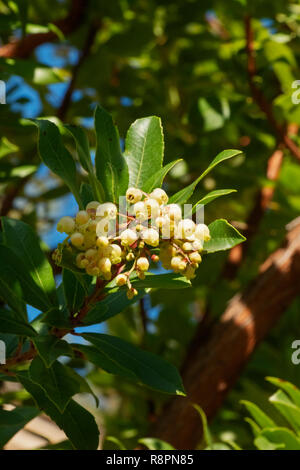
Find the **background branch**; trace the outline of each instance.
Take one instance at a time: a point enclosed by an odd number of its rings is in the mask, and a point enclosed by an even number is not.
[[[183,382],[187,392],[187,398],[175,398],[166,407],[159,417],[152,434],[168,442],[180,449],[190,449],[196,446],[201,436],[201,426],[199,417],[191,405],[195,402],[202,407],[209,418],[213,417],[221,405],[227,393],[232,387],[250,358],[255,348],[267,334],[294,299],[300,292],[299,278],[300,274],[300,219],[291,224],[283,246],[270,255],[260,268],[260,273],[256,280],[245,293],[235,296],[231,301],[219,321],[210,327],[210,332],[203,337],[203,331],[200,325],[182,369]]]
[[[41,33],[31,34],[21,39],[13,41],[0,47],[0,57],[9,58],[25,58],[29,57],[36,47],[44,43],[54,41],[58,39],[57,35],[53,30],[46,33]],[[64,35],[68,35],[78,28],[82,22],[84,13],[88,6],[89,0],[72,0],[69,14],[66,18],[54,22],[54,24]]]
[[[253,99],[264,113],[269,123],[275,132],[280,143],[283,143],[296,158],[300,161],[300,149],[291,138],[290,138],[286,128],[278,123],[273,113],[272,104],[268,102],[263,93],[255,84],[255,78],[257,74],[254,47],[254,35],[251,22],[251,18],[248,14],[245,18],[246,45],[247,57],[247,68],[249,85]]]

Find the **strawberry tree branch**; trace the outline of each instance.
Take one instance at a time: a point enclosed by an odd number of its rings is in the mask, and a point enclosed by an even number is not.
[[[71,79],[63,100],[61,105],[57,113],[58,118],[63,121],[65,120],[66,114],[70,104],[72,96],[75,86],[78,74],[82,65],[87,57],[89,56],[91,49],[94,43],[95,38],[100,25],[93,24],[89,29],[85,43],[81,52],[80,57],[78,61],[73,70],[72,77]]]
[[[158,419],[153,429],[152,434],[170,443],[180,449],[190,449],[195,447],[201,437],[201,422],[192,404],[196,403],[202,407],[209,418],[213,417],[221,405],[227,393],[233,386],[257,345],[261,342],[300,291],[299,279],[300,275],[300,220],[296,219],[288,228],[286,239],[283,245],[266,259],[260,268],[260,274],[244,293],[237,295],[232,299],[219,321],[211,326],[204,334],[200,326],[182,369],[183,382],[187,392],[187,398],[175,398],[169,402]]]
[[[300,149],[290,137],[286,128],[279,123],[276,119],[273,112],[272,105],[265,97],[262,91],[256,86],[255,79],[257,72],[254,48],[254,35],[251,20],[251,18],[248,14],[245,18],[246,46],[247,58],[247,68],[249,85],[253,99],[264,113],[269,123],[277,135],[279,143],[283,143],[288,150],[300,161]]]
[[[0,47],[0,57],[9,58],[28,58],[37,46],[47,42],[52,42],[57,39],[57,35],[55,31],[49,31],[46,33],[37,33],[28,35],[21,39],[15,40]],[[66,18],[54,22],[54,25],[65,35],[70,34],[78,28],[82,22],[83,16],[88,4],[88,0],[72,0],[69,13]]]

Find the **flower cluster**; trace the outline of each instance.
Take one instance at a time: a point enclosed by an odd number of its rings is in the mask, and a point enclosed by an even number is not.
[[[201,254],[204,242],[210,239],[209,228],[204,224],[195,224],[190,218],[182,219],[182,210],[178,204],[168,204],[168,196],[164,190],[156,188],[149,195],[136,188],[129,188],[126,193],[126,199],[128,206],[125,214],[120,213],[118,207],[114,204],[109,202],[102,204],[96,201],[88,203],[85,210],[79,211],[75,218],[69,217],[64,217],[58,222],[57,230],[68,235],[64,243],[69,243],[76,255],[76,264],[78,268],[84,269],[88,275],[100,277],[106,280],[115,279],[118,286],[127,285],[127,296],[132,299],[137,293],[130,281],[130,276],[134,271],[139,279],[144,279],[151,262],[161,261],[163,267],[181,273],[189,279],[193,278],[201,260]],[[58,250],[55,254],[55,260],[59,259]]]

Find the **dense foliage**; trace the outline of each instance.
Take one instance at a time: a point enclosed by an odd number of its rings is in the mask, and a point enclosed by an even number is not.
[[[0,339],[5,340],[9,366],[1,366],[0,447],[42,409],[64,430],[69,441],[57,447],[97,448],[100,427],[102,448],[162,445],[158,438],[180,449],[180,435],[175,443],[159,426],[167,415],[168,394],[190,394],[185,382],[189,370],[201,357],[201,344],[210,339],[228,303],[254,284],[263,265],[282,243],[288,224],[299,215],[300,201],[299,139],[300,109],[298,102],[300,4],[296,1],[193,1],[66,1],[0,1],[0,77],[6,84],[6,104],[0,104],[0,183],[1,199],[0,292],[1,302]],[[119,195],[125,195],[128,188],[141,189],[147,196],[162,184],[171,204],[203,205],[211,239],[197,250],[203,261],[190,282],[174,260],[175,273],[166,272],[150,256],[160,256],[157,246],[150,245],[150,253],[134,253],[150,262],[145,276],[138,269],[129,285],[137,295],[128,299],[125,287],[114,284],[117,263],[112,263],[111,279],[100,279],[81,269],[78,246],[71,249],[61,226],[56,225],[62,217],[75,218],[92,201],[117,204]],[[244,335],[243,366],[249,363],[231,392],[218,410],[223,398],[210,408],[195,400],[214,421],[209,425],[214,441],[201,441],[191,430],[191,448],[227,440],[244,448],[299,448],[298,394],[285,382],[271,380],[280,390],[271,401],[284,417],[284,422],[267,400],[272,388],[264,376],[280,377],[299,386],[299,366],[291,361],[293,341],[300,336],[296,262],[291,262],[291,294],[282,300],[278,288],[278,325],[265,331],[258,319],[250,336]],[[246,412],[240,401],[245,399],[256,441],[243,417]],[[205,394],[217,397],[216,383],[207,381]],[[172,263],[166,249],[165,268]],[[263,339],[252,358],[249,353]],[[222,373],[226,379],[226,351]],[[7,382],[23,384],[11,389]],[[82,422],[90,432],[81,433]],[[7,404],[18,407],[8,412]]]

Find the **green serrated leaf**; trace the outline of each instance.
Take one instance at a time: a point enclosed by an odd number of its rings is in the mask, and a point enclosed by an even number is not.
[[[67,341],[61,339],[53,335],[40,335],[33,339],[34,344],[37,350],[39,355],[43,361],[46,367],[51,367],[58,357],[63,356],[68,356],[73,357],[73,351],[70,345]]]
[[[19,258],[21,258],[27,269],[34,281],[49,299],[49,305],[53,304],[57,304],[55,282],[51,266],[48,261],[40,246],[39,240],[31,227],[23,222],[15,219],[11,219],[6,217],[1,217],[4,236],[4,241]]]
[[[97,106],[95,113],[95,129],[97,140],[97,144],[95,161],[96,169],[96,175],[102,186],[104,191],[105,197],[108,201],[117,202],[120,195],[124,195],[128,186],[128,170],[125,158],[123,157],[120,146],[119,134],[117,128],[114,124],[112,118],[106,110],[99,106]]]
[[[19,315],[14,312],[0,307],[0,329],[1,333],[6,333],[20,335],[29,337],[33,337],[37,335],[37,333],[32,326],[21,319],[17,316]]]
[[[21,313],[22,307],[24,301],[38,309],[43,311],[48,309],[50,304],[49,299],[45,293],[34,281],[30,276],[26,266],[22,260],[8,247],[4,245],[0,245],[0,257],[1,261],[0,266],[0,294],[14,311]]]
[[[72,396],[79,392],[80,388],[79,382],[75,380],[71,373],[68,373],[70,369],[57,361],[52,364],[51,367],[46,367],[45,363],[40,357],[36,357],[32,362],[29,369],[29,376],[32,381],[42,387],[49,400],[57,407],[60,412],[64,411]]]
[[[274,427],[275,425],[274,421],[270,418],[256,405],[246,400],[242,400],[240,404],[243,404],[254,419],[257,424],[262,428],[269,427]]]
[[[154,188],[161,187],[164,179],[165,177],[172,168],[178,163],[182,161],[182,159],[178,159],[171,162],[163,167],[150,177],[145,183],[143,187],[144,191],[148,193],[150,193]]]
[[[233,157],[241,154],[242,152],[239,150],[225,150],[216,156],[208,167],[195,181],[175,194],[170,198],[169,203],[184,204],[192,195],[196,187],[201,180],[215,167],[220,163]]]
[[[175,448],[166,442],[160,439],[156,438],[142,438],[137,441],[142,444],[150,450],[154,450],[159,451],[164,450],[162,451],[171,450],[175,450]]]
[[[81,306],[84,300],[86,293],[83,287],[80,283],[76,276],[73,272],[69,270],[64,268],[62,276],[64,293],[66,301],[68,308],[71,313],[76,313]]]
[[[204,251],[207,253],[213,253],[215,252],[229,249],[246,240],[244,236],[240,234],[240,232],[231,225],[224,219],[217,219],[209,225],[211,239],[204,243]]]
[[[276,427],[274,428],[269,428],[262,430],[258,437],[262,437],[266,439],[272,445],[278,449],[279,448],[286,450],[300,450],[300,439],[290,430],[286,428],[280,427]],[[256,439],[256,443],[259,442],[260,446],[262,441],[257,441]],[[261,450],[267,450],[266,448]]]
[[[287,421],[293,428],[296,432],[300,433],[300,408],[293,404],[293,403],[288,397],[282,390],[279,390],[268,399],[277,409],[284,417]]]
[[[74,195],[79,206],[83,207],[80,199],[79,190],[76,182],[77,180],[76,168],[75,163],[71,155],[63,145],[61,136],[59,131],[55,124],[47,120],[38,120],[36,119],[31,121],[39,128],[39,134],[38,147],[40,156],[42,160],[49,168],[52,171],[60,177],[68,186],[70,190]]]
[[[0,449],[2,449],[7,442],[20,430],[30,421],[37,416],[38,412],[37,408],[29,407],[18,407],[14,410],[10,411],[0,410]]]
[[[83,450],[95,450],[98,448],[99,440],[99,430],[94,418],[90,413],[73,400],[70,401],[66,407],[63,413],[60,413],[55,405],[50,401],[42,387],[31,380],[27,373],[23,371],[17,373],[18,378],[24,387],[33,397],[38,407],[48,415],[65,433],[71,442],[74,449]]]
[[[148,183],[149,178],[153,176],[153,174],[161,170],[163,159],[164,147],[163,132],[160,117],[152,116],[136,120],[130,127],[127,134],[125,144],[125,156],[128,164],[129,172],[129,186],[143,189]]]
[[[149,288],[170,289],[175,289],[186,288],[191,287],[191,282],[185,277],[181,275],[176,273],[172,273],[158,274],[147,272],[145,275],[145,279],[141,280],[137,278],[132,279],[132,283],[135,287],[140,288]]]
[[[64,126],[73,137],[75,141],[79,160],[83,168],[87,171],[93,194],[93,199],[103,203],[104,195],[104,191],[100,182],[96,178],[92,161],[91,159],[88,138],[86,133],[81,127],[73,125],[66,125]]]
[[[293,384],[285,380],[280,379],[275,377],[266,377],[266,380],[279,388],[280,388],[286,392],[290,397],[294,403],[294,404],[300,408],[300,390]]]
[[[94,346],[91,347],[82,345],[75,346],[84,353],[90,361],[94,363],[108,372],[118,374],[138,381],[152,388],[166,393],[184,395],[184,389],[180,377],[176,368],[159,357],[151,353],[142,350],[119,338],[102,334],[88,333],[81,335]]]
[[[65,309],[62,310],[55,307],[53,307],[43,314],[41,321],[43,323],[45,323],[51,326],[56,327],[62,329],[70,329],[73,327],[71,323],[69,314],[67,310]]]
[[[193,206],[192,210],[192,214],[194,214],[196,211],[198,205],[203,205],[203,206],[222,196],[230,194],[234,192],[238,192],[234,189],[223,189],[219,190],[216,190],[212,191],[207,194],[202,198]]]

